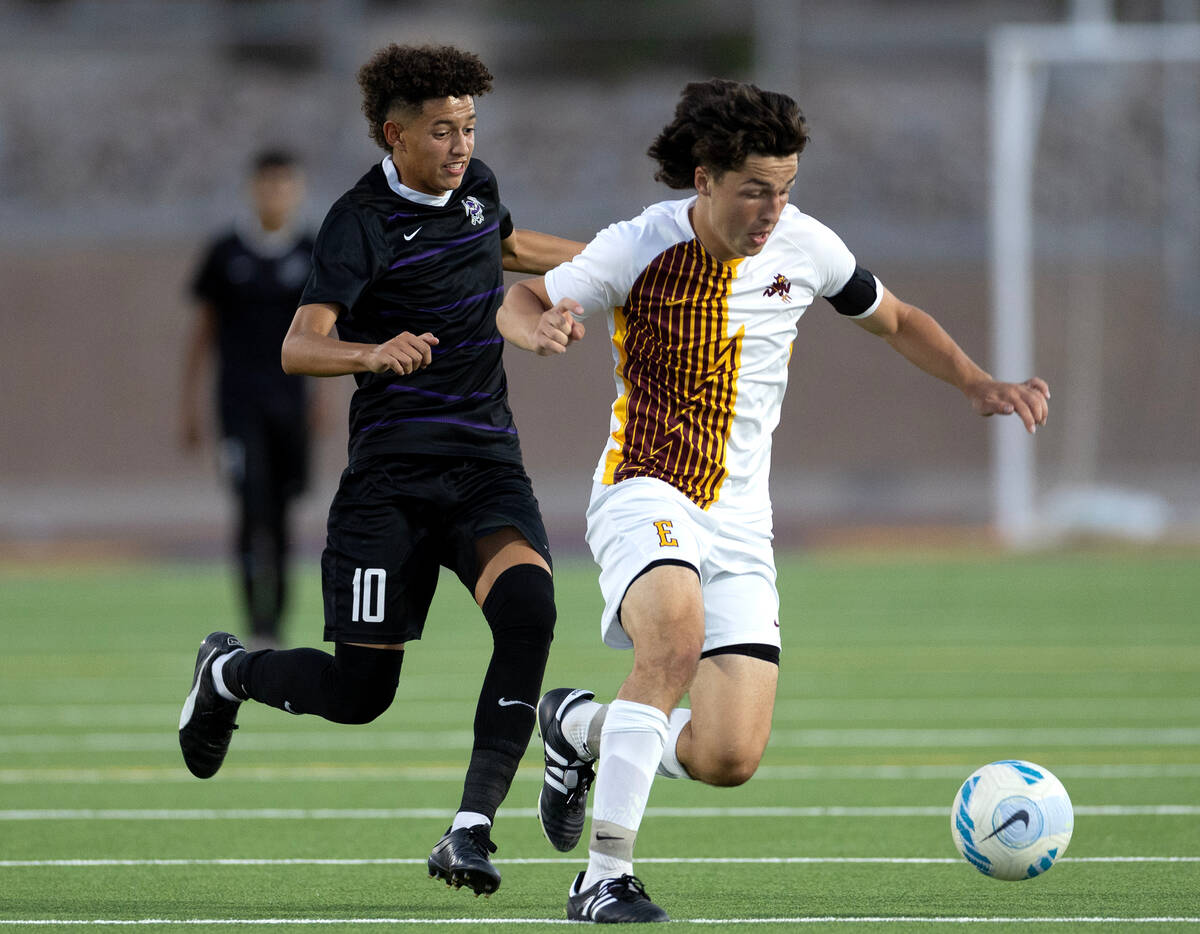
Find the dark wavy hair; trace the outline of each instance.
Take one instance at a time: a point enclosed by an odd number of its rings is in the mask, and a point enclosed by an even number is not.
[[[251,174],[258,174],[269,170],[282,169],[291,169],[299,167],[298,159],[292,152],[281,149],[267,149],[257,152],[251,162]]]
[[[739,169],[749,155],[785,156],[802,152],[808,140],[807,125],[797,103],[787,95],[763,90],[752,84],[720,79],[688,83],[676,108],[674,120],[666,126],[648,150],[648,155],[659,164],[654,178],[675,189],[693,188],[695,167],[702,165],[718,179],[727,171]]]
[[[493,76],[475,54],[449,46],[400,46],[393,43],[377,51],[358,71],[357,80],[363,94],[362,110],[368,121],[371,138],[386,151],[392,151],[384,136],[383,125],[395,107],[419,108],[424,101],[431,99],[481,95],[491,90]]]

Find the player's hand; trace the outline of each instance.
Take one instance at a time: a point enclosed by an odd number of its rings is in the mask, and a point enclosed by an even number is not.
[[[1029,434],[1033,434],[1038,426],[1046,424],[1050,394],[1048,384],[1040,378],[1035,377],[1020,383],[1012,383],[988,380],[970,387],[967,394],[975,411],[982,416],[1015,414],[1020,418]]]
[[[562,300],[541,315],[533,334],[534,350],[539,355],[551,355],[564,353],[570,344],[583,338],[585,331],[583,324],[575,317],[576,313],[582,314],[583,309],[578,302],[568,298]]]
[[[400,375],[408,375],[430,364],[432,359],[432,348],[439,343],[438,339],[428,332],[416,336],[408,332],[402,332],[391,339],[373,348],[367,355],[365,362],[366,368],[372,373],[384,373],[390,371]]]

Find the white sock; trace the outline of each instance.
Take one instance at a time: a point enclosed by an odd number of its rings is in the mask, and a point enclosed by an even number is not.
[[[223,666],[235,655],[245,650],[239,648],[218,657],[213,663],[210,669],[215,689],[223,699],[233,701],[243,701],[244,699],[233,694],[226,685],[223,678]]]
[[[455,816],[451,827],[451,831],[477,826],[482,824],[490,828],[492,822],[484,815],[478,812],[458,811]]]
[[[575,702],[563,716],[561,726],[564,736],[580,755],[586,759],[595,759],[599,752],[590,748],[587,741],[590,726],[595,715],[604,709],[604,705],[591,700]]]
[[[633,875],[633,861],[595,852],[589,850],[589,862],[584,878],[579,887],[580,892],[596,884],[600,879],[615,878],[626,874]]]
[[[592,837],[589,847],[589,865],[581,887],[586,889],[601,879],[633,872],[632,849],[647,803],[656,768],[661,759],[668,731],[667,716],[655,707],[624,700],[615,700],[609,706],[602,733],[601,755],[593,802]],[[598,825],[607,833],[618,831],[622,838],[610,843],[607,838],[597,839]]]
[[[656,771],[657,775],[675,779],[687,779],[691,778],[677,757],[677,743],[681,732],[692,717],[692,710],[685,708],[675,708],[669,718],[669,728],[662,757]]]

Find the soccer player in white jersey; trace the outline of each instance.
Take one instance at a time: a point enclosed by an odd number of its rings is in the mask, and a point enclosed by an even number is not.
[[[559,688],[543,696],[537,713],[547,761],[538,814],[547,837],[560,851],[574,848],[583,830],[585,797],[599,759],[587,868],[569,888],[568,919],[599,922],[669,920],[633,873],[633,845],[655,774],[725,786],[741,785],[756,771],[769,736],[777,683],[780,643],[768,479],[772,433],[777,424],[797,322],[814,299],[825,298],[838,313],[883,339],[917,367],[959,389],[979,415],[1015,414],[1032,434],[1047,418],[1049,389],[1039,377],[1018,383],[997,381],[970,359],[930,315],[900,300],[860,265],[834,232],[788,203],[807,129],[795,100],[748,84],[715,80],[687,85],[674,117],[648,151],[659,167],[655,177],[674,189],[696,189],[694,197],[652,205],[636,218],[605,228],[574,260],[510,288],[497,318],[506,339],[539,355],[558,354],[584,336],[583,317],[605,315],[615,359],[616,399],[587,514],[588,542],[601,569],[603,639],[610,647],[634,647],[632,671],[610,704],[598,704],[590,691]],[[690,710],[676,706],[689,693]]]

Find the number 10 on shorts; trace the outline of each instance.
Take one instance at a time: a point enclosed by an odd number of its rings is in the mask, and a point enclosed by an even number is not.
[[[386,581],[386,570],[381,568],[370,568],[364,569],[360,567],[355,569],[352,585],[352,622],[378,623],[384,620]]]

